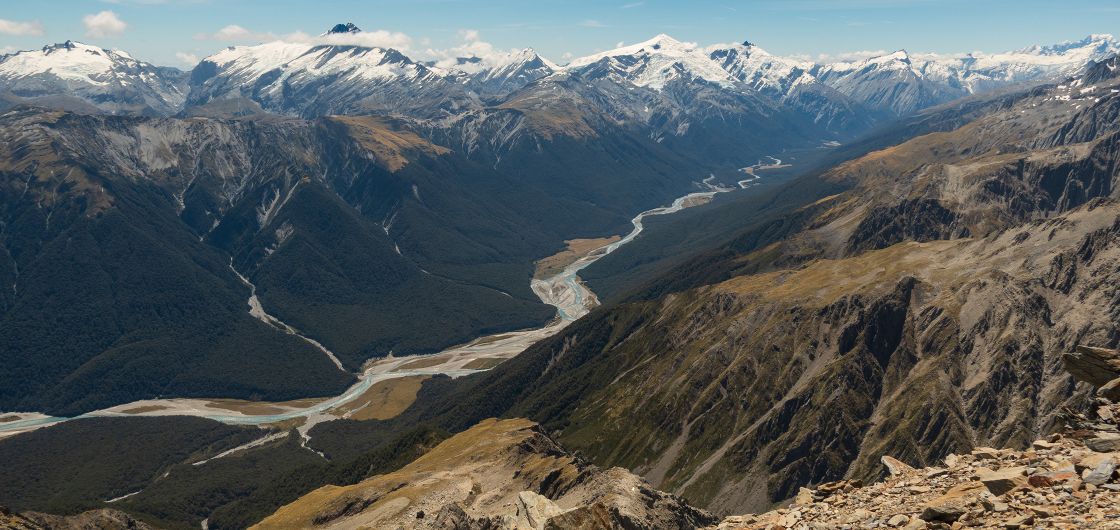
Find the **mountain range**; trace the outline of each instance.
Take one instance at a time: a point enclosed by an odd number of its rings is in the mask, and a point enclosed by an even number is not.
[[[527,49],[484,57],[462,57],[447,65],[413,60],[397,50],[351,44],[344,37],[362,32],[355,24],[339,24],[311,43],[277,41],[259,45],[230,47],[203,59],[188,73],[137,61],[124,52],[71,42],[0,56],[0,92],[8,94],[9,104],[19,101],[51,102],[51,98],[69,99],[74,108],[118,114],[172,115],[217,106],[225,114],[250,112],[259,107],[279,114],[308,117],[357,112],[381,112],[433,119],[475,110],[501,101],[537,83],[547,86],[557,76],[579,76],[672,95],[674,81],[698,82],[734,95],[767,96],[775,102],[793,102],[834,134],[861,132],[870,124],[854,115],[869,113],[906,114],[963,96],[1019,83],[1059,78],[1075,73],[1089,61],[1102,59],[1120,50],[1120,44],[1110,35],[1091,35],[1080,41],[993,54],[912,54],[903,50],[856,61],[821,63],[772,55],[751,42],[703,47],[659,35],[650,40],[575,59],[562,67]],[[688,106],[688,95],[671,96]]]

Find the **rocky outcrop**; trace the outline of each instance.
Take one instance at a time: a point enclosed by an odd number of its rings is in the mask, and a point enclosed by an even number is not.
[[[1116,507],[1120,499],[1120,453],[1113,447],[1101,448],[1093,441],[1116,436],[1120,405],[1105,401],[1090,413],[1071,416],[1064,431],[1033,442],[1026,450],[978,448],[964,454],[950,454],[938,466],[919,469],[899,466],[895,459],[883,457],[891,475],[883,481],[866,487],[854,481],[833,482],[805,490],[787,507],[757,515],[730,516],[713,528],[752,530],[772,529],[865,528],[945,529],[952,528],[1120,528]]]
[[[327,486],[307,494],[259,523],[259,529],[319,526],[333,528],[411,528],[452,530],[609,528],[688,529],[713,523],[715,519],[706,512],[691,507],[679,498],[653,489],[640,478],[621,468],[601,469],[566,451],[532,422],[523,419],[501,420],[489,419],[449,439],[409,465],[393,473],[375,476],[349,487]]]
[[[1077,380],[1088,383],[1098,388],[1097,394],[1108,400],[1120,402],[1120,354],[1117,350],[1085,346],[1078,346],[1075,351],[1063,354],[1062,361],[1067,371]]]

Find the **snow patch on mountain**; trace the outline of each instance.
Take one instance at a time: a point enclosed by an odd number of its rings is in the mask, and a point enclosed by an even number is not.
[[[80,99],[92,106],[111,112],[131,110],[157,114],[171,113],[182,107],[186,97],[185,75],[178,70],[155,66],[135,59],[124,51],[105,49],[75,41],[67,41],[60,44],[49,45],[39,50],[20,51],[0,57],[0,92],[6,92],[21,98],[65,97]]]
[[[565,70],[580,71],[605,70],[605,74],[613,78],[626,81],[635,85],[660,90],[673,80],[682,79],[686,81],[700,80],[728,88],[737,84],[734,78],[695,44],[682,42],[663,33],[647,41],[575,59],[565,66]]]

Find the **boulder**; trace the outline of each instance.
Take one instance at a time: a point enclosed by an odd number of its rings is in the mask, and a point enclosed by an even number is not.
[[[886,466],[891,475],[897,475],[911,471],[915,469],[899,460],[887,455],[883,455],[881,458],[881,462]]]
[[[969,508],[980,500],[986,492],[985,485],[979,482],[965,482],[950,489],[943,495],[931,501],[924,506],[919,518],[928,522],[937,522],[952,523],[968,512]]]
[[[1090,384],[1096,387],[1102,387],[1120,377],[1120,354],[1117,350],[1085,346],[1077,346],[1074,352],[1067,352],[1062,355],[1062,360],[1066,370],[1076,379]]]
[[[583,506],[553,517],[548,520],[545,526],[545,530],[568,530],[572,529],[589,530],[610,530],[618,526],[609,509],[601,503],[596,502],[588,506]]]
[[[1089,438],[1084,441],[1086,447],[1096,452],[1103,453],[1107,453],[1120,452],[1120,433],[1111,433],[1103,432],[1097,434],[1093,437]]]
[[[1099,396],[1113,402],[1120,402],[1120,377],[1118,377],[1105,384],[1098,389],[1097,394]]]
[[[1114,453],[1098,453],[1087,456],[1079,462],[1079,467],[1083,467],[1081,478],[1086,483],[1096,485],[1103,485],[1109,481],[1120,463],[1120,454]]]
[[[523,491],[518,494],[517,503],[517,519],[520,527],[525,527],[542,530],[549,519],[565,511],[546,497],[530,491]]]
[[[1033,515],[1023,515],[1005,523],[1003,527],[1010,529],[1017,529],[1029,526],[1033,524],[1035,520]]]
[[[1025,471],[1025,467],[1011,467],[1001,469],[996,471],[982,472],[979,475],[979,479],[992,494],[997,496],[1002,495],[1013,489],[1027,484],[1028,482]]]
[[[1000,455],[1000,450],[988,447],[977,447],[971,451],[971,455],[976,458],[981,460],[994,459],[998,459]]]
[[[1032,448],[1039,450],[1050,450],[1059,447],[1057,443],[1046,441],[1048,440],[1035,440],[1032,444]]]

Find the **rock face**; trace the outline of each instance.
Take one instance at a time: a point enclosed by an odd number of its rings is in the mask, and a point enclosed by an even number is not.
[[[620,468],[600,469],[567,452],[533,423],[523,419],[497,420],[490,419],[447,440],[422,457],[398,471],[370,478],[352,486],[320,488],[284,507],[255,527],[260,529],[320,526],[334,528],[508,529],[629,528],[688,529],[713,523],[715,518],[672,495],[656,491],[638,477]]]
[[[776,524],[788,529],[849,528],[1035,528],[1120,528],[1116,507],[1120,501],[1120,478],[1115,471],[1120,453],[1097,453],[1088,448],[1083,441],[1088,437],[1112,433],[1117,429],[1116,421],[1104,419],[1120,417],[1120,405],[1105,404],[1091,417],[1074,418],[1066,432],[1035,442],[1030,450],[987,450],[981,454],[949,455],[941,468],[907,469],[869,487],[837,487],[833,484],[822,484],[806,497],[785,508],[756,515],[728,517],[714,528],[724,530],[737,529],[750,530],[774,529]]]

